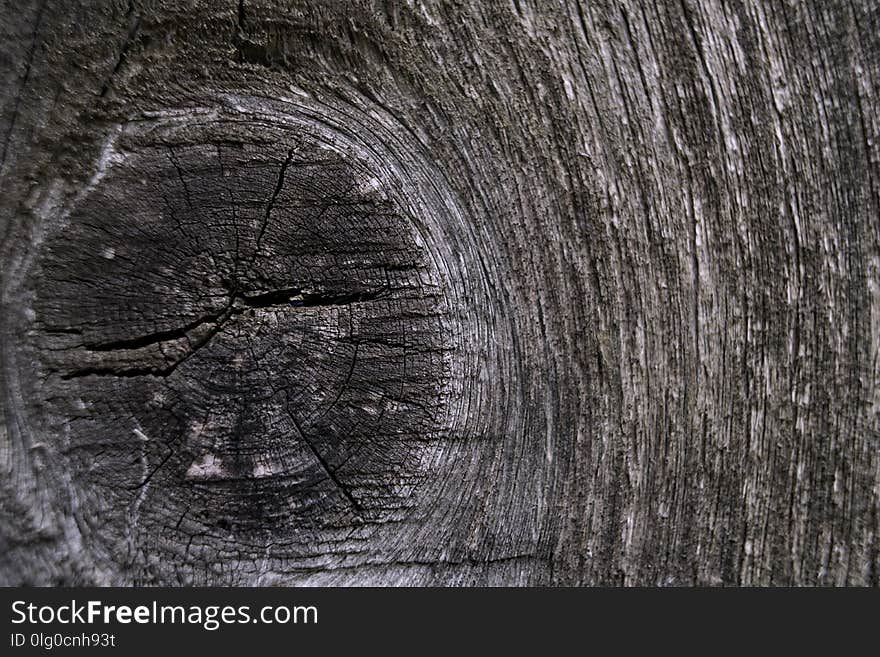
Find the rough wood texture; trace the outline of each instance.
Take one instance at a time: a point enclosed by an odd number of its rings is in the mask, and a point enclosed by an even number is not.
[[[137,0],[129,2],[5,2],[0,23],[2,225],[0,582],[7,584],[879,584],[880,568],[880,10],[872,0],[791,2],[735,1],[384,2]]]

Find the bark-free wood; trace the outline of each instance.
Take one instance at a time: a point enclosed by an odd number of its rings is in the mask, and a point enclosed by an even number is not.
[[[207,1],[53,2],[6,3],[0,21],[2,225],[0,581],[7,584],[878,584],[880,576],[880,10],[873,1],[360,2]]]

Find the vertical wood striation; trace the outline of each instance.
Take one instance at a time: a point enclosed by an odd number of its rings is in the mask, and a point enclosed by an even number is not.
[[[880,177],[880,14],[872,2],[646,1],[331,3],[272,0],[155,2],[18,5],[1,19],[2,223],[0,578],[5,583],[368,584],[732,584],[877,585],[880,566]]]

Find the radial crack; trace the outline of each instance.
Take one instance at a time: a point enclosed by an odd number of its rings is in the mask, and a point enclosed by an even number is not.
[[[334,471],[329,464],[317,449],[307,435],[302,429],[298,421],[294,415],[289,409],[285,408],[299,434],[331,481],[348,501],[356,512],[359,518],[363,521],[364,509],[345,484],[341,482]]]
[[[124,63],[131,45],[135,40],[139,31],[141,21],[140,16],[134,14],[134,7],[132,3],[129,4],[126,16],[129,20],[129,28],[125,39],[119,53],[117,61],[112,71],[102,87],[99,96],[104,97],[109,90],[113,79]]]
[[[357,361],[359,347],[359,343],[354,343],[354,348],[349,369],[345,379],[339,389],[337,394],[333,400],[315,421],[316,422],[324,418],[335,406],[339,401],[347,388],[353,376]]]
[[[164,367],[144,365],[127,366],[90,366],[62,374],[61,378],[65,380],[93,375],[106,375],[120,377],[132,377],[150,375],[166,377],[173,373],[176,369],[210,341],[220,330],[230,317],[237,314],[231,306],[231,301],[229,305],[217,319],[211,329],[194,343],[191,342],[191,348],[181,357]],[[150,341],[149,346],[169,341],[168,340]],[[152,340],[156,334],[141,339]],[[190,336],[185,332],[183,337],[189,340]],[[204,322],[196,324],[200,327]],[[108,351],[113,349],[104,349]]]
[[[239,293],[231,295],[227,304],[219,311],[202,316],[181,327],[159,331],[141,336],[108,342],[86,345],[86,350],[90,352],[134,351],[159,345],[183,339],[189,341],[190,347],[184,355],[166,366],[148,365],[95,365],[76,369],[61,375],[64,380],[94,375],[104,375],[124,377],[132,377],[148,375],[167,377],[215,336],[229,319],[240,314],[249,308],[329,306],[365,302],[382,298],[387,292],[387,288],[371,291],[341,294],[306,292],[297,287],[280,289],[249,296]],[[196,337],[191,334],[207,324],[212,326],[204,335]]]
[[[86,350],[95,352],[125,349],[138,349],[164,342],[188,337],[189,333],[206,323],[215,321],[225,313],[229,308],[228,304],[215,313],[204,315],[181,327],[167,330],[159,331],[141,336],[113,341],[86,345]]]
[[[294,154],[294,149],[290,148],[288,151],[285,161],[282,163],[276,185],[273,191],[272,197],[267,205],[263,221],[256,239],[254,250],[251,260],[252,263],[259,252],[261,246],[261,242],[270,220],[272,210],[283,188],[286,172],[292,161]]]

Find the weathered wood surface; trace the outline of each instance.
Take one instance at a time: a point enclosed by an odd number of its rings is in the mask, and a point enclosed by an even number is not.
[[[88,2],[5,2],[0,23],[2,225],[0,581],[5,584],[872,584],[880,582],[880,13],[877,2],[663,1],[341,2],[263,0]]]

